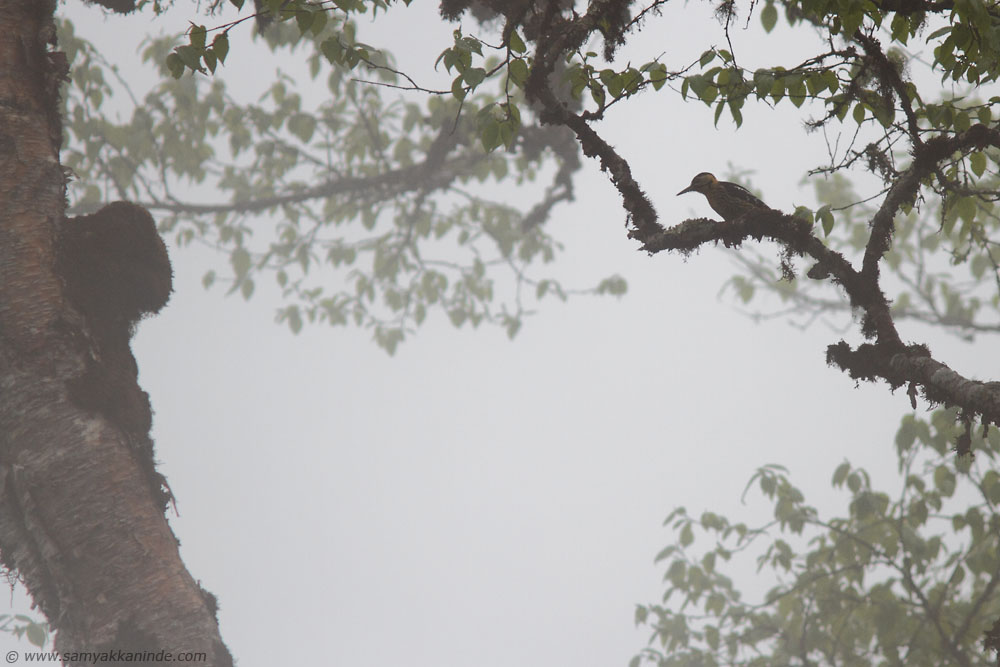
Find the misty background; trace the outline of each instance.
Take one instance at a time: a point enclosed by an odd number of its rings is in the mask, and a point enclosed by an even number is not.
[[[892,438],[910,403],[904,392],[855,383],[823,362],[826,345],[848,334],[821,321],[803,330],[784,317],[754,319],[751,312],[777,312],[782,305],[765,299],[745,306],[722,285],[739,269],[730,250],[708,248],[688,258],[665,253],[650,258],[626,237],[621,200],[595,161],[587,160],[575,183],[576,201],[556,208],[547,227],[566,249],[545,272],[581,288],[615,272],[628,279],[629,292],[622,298],[548,299],[511,342],[498,328],[456,329],[438,315],[388,357],[365,330],[308,326],[297,336],[273,321],[281,291],[260,280],[250,302],[200,284],[207,269],[225,270],[226,258],[208,248],[170,245],[176,291],[163,314],[142,323],[133,344],[142,386],[151,396],[157,457],[178,502],[169,518],[190,572],[219,599],[221,635],[241,665],[441,666],[624,665],[648,640],[633,622],[634,605],[659,600],[663,570],[652,559],[672,538],[661,522],[679,504],[696,516],[708,509],[753,524],[768,520],[771,505],[745,484],[759,465],[784,464],[811,504],[835,512],[846,495],[829,488],[834,467],[846,459],[870,471],[874,486],[891,486],[897,470]],[[701,170],[725,177],[731,165],[745,170],[767,204],[786,211],[815,203],[811,186],[798,179],[827,157],[822,136],[804,136],[792,111],[747,106],[741,132],[724,116],[716,129],[705,106],[662,90],[617,107],[599,129],[627,160],[667,225],[712,213],[701,195],[674,196]],[[225,17],[198,17],[186,2],[156,20],[149,11],[122,18],[73,0],[60,6],[82,36],[96,42],[138,92],[155,85],[157,77],[134,56],[145,34],[181,34],[190,20],[213,26]],[[434,2],[394,8],[375,25],[361,26],[361,39],[393,50],[401,69],[434,86],[433,62],[457,26],[441,22]],[[676,4],[627,48],[639,63],[664,53],[668,66],[686,64],[725,39],[710,4]],[[233,93],[256,99],[279,70],[300,80],[307,105],[328,93],[321,77],[312,84],[295,54],[276,57],[252,37],[250,25],[232,32],[233,54],[219,72]],[[903,337],[926,339],[956,370],[980,378],[998,375],[996,360],[930,328],[902,321]],[[783,21],[766,40],[755,18],[732,34],[738,54],[762,60],[797,47]],[[751,596],[769,588],[748,559],[734,573]],[[9,613],[33,613],[22,589],[11,594]],[[3,649],[32,650],[28,643],[0,635]],[[827,318],[839,328],[850,324],[845,312]],[[757,248],[778,263],[778,249],[765,244]],[[192,190],[188,200],[213,199],[212,193]],[[512,183],[506,197],[516,205],[521,192]],[[683,19],[687,28],[662,32]]]

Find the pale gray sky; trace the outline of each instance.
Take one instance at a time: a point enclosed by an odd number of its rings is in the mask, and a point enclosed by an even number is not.
[[[634,603],[659,600],[662,571],[651,559],[671,538],[660,522],[677,505],[763,522],[770,508],[755,491],[739,502],[747,480],[762,463],[782,463],[811,502],[830,510],[843,505],[828,487],[833,468],[846,458],[871,470],[876,485],[886,485],[896,470],[891,436],[909,404],[905,393],[854,383],[824,363],[825,346],[841,336],[819,324],[803,332],[780,319],[754,325],[719,288],[736,269],[726,250],[709,247],[688,259],[665,254],[649,258],[626,238],[621,200],[592,160],[578,178],[576,203],[558,208],[549,228],[567,247],[552,273],[580,286],[617,271],[631,286],[625,298],[550,302],[510,343],[501,331],[456,329],[437,318],[389,359],[362,330],[308,327],[297,337],[272,321],[278,293],[262,283],[251,303],[202,289],[201,274],[226,260],[205,250],[172,248],[177,292],[162,315],[143,323],[134,344],[143,386],[152,397],[157,453],[178,501],[179,517],[170,516],[188,568],[219,599],[222,634],[241,667],[284,665],[483,667],[622,665],[647,642],[632,622]],[[674,196],[699,171],[725,172],[728,163],[757,170],[752,179],[770,205],[787,210],[812,200],[811,188],[799,182],[806,169],[824,161],[822,137],[804,135],[791,108],[774,113],[748,106],[739,134],[726,117],[713,129],[711,111],[666,91],[630,102],[598,127],[631,163],[666,224],[710,212],[700,195]],[[664,52],[668,67],[685,64],[724,38],[707,5],[670,6],[674,19],[651,24],[632,62],[641,63]],[[104,54],[129,76],[142,76],[125,36],[184,28],[181,13],[152,27],[148,15],[103,18],[99,9],[73,2],[64,5],[82,35],[113,45]],[[437,26],[435,2],[395,11],[390,37],[413,54],[399,64],[425,69],[448,43],[452,26]],[[259,84],[274,67],[267,52],[240,69],[250,45],[234,44],[230,63],[220,71],[230,87]],[[798,48],[789,36],[761,45],[756,17],[749,32],[734,32],[739,57],[760,60]],[[996,366],[977,370],[972,352],[952,339],[935,339],[943,358],[980,377],[996,373]],[[750,561],[737,570],[752,591],[762,588]]]

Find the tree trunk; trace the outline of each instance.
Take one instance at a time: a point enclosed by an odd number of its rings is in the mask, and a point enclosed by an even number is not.
[[[57,90],[67,71],[63,54],[48,50],[56,38],[52,19],[56,0],[0,0],[0,559],[19,576],[56,633],[55,646],[67,664],[122,663],[141,664],[161,659],[157,651],[204,653],[198,665],[233,665],[219,634],[213,597],[199,587],[180,561],[177,542],[166,521],[161,496],[151,486],[151,453],[136,447],[137,435],[101,412],[80,408],[70,389],[95,363],[94,335],[87,320],[65,295],[64,281],[56,272],[57,240],[65,209],[65,177],[58,161],[61,133]],[[113,385],[123,403],[144,395],[135,382],[133,371],[124,383]],[[100,657],[73,655],[83,652],[118,651]]]

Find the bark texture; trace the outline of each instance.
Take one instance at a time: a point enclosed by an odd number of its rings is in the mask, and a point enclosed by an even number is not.
[[[58,160],[61,136],[57,90],[67,71],[64,55],[55,51],[54,0],[6,0],[0,3],[0,559],[22,580],[56,633],[55,648],[63,653],[67,664],[94,664],[94,659],[78,653],[107,651],[204,653],[203,665],[232,665],[232,660],[218,633],[214,598],[197,584],[180,561],[178,546],[135,447],[136,436],[104,412],[80,407],[69,391],[101,354],[86,316],[75,308],[56,269],[56,239],[65,211],[65,177]],[[133,380],[123,393],[142,393]],[[153,662],[142,657],[128,664]]]

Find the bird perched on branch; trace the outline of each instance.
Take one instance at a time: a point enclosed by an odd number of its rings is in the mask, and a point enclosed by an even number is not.
[[[742,186],[730,182],[718,181],[712,173],[703,172],[696,175],[689,186],[680,192],[678,196],[691,191],[698,192],[704,195],[712,209],[722,216],[724,221],[732,221],[751,210],[770,210],[768,206]]]

